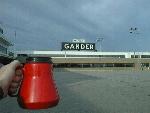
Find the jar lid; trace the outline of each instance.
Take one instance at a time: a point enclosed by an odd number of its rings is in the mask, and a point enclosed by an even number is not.
[[[27,63],[31,62],[44,63],[52,63],[51,58],[49,57],[28,57],[26,60]]]

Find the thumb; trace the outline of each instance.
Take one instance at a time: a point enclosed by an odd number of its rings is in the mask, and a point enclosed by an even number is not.
[[[12,61],[9,65],[8,63],[5,67],[5,71],[3,72],[5,76],[5,78],[6,78],[9,79],[7,78],[11,79],[15,76],[15,72],[17,67],[22,65],[21,64],[18,60],[17,60]]]
[[[9,64],[8,63],[8,67],[9,67],[14,70],[19,66],[21,66],[21,63],[17,60],[15,60]]]

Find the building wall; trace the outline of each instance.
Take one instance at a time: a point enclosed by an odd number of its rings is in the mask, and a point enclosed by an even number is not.
[[[143,59],[145,55],[145,58],[150,58],[150,52],[94,52],[78,51],[18,51],[17,54],[28,54],[35,55],[39,55],[43,56],[41,55],[52,57],[106,57],[115,58],[113,57],[117,58],[115,57],[120,58],[133,58],[135,57],[130,57],[132,56],[136,56],[135,58],[142,58],[141,55],[142,57],[143,55]]]
[[[7,54],[8,47],[12,45],[6,38],[3,33],[3,30],[0,26],[0,52],[5,53],[3,54]]]

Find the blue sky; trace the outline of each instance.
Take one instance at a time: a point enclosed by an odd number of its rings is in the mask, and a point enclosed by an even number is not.
[[[6,35],[8,39],[15,43],[15,49],[18,50],[60,50],[61,46],[61,42],[68,41],[72,41],[73,38],[84,38],[88,42],[95,42],[97,37],[103,37],[102,48],[103,51],[150,51],[150,37],[150,18],[150,1],[148,0],[0,0],[0,23],[3,27]],[[131,27],[139,29],[134,33],[130,34],[129,30]],[[16,32],[16,39],[15,36],[15,30]]]

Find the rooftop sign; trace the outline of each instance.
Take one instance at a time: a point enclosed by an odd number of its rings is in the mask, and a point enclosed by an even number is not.
[[[72,42],[79,43],[85,43],[85,39],[73,39]]]
[[[62,42],[62,50],[76,50],[80,51],[84,50],[91,51],[95,51],[95,43],[76,43],[72,42],[74,43],[66,42]]]

